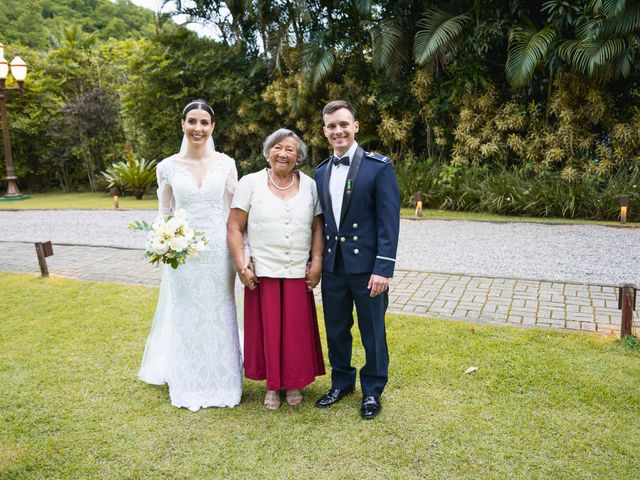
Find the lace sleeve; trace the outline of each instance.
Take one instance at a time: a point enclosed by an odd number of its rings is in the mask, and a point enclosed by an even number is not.
[[[227,177],[225,187],[225,197],[228,205],[230,206],[232,202],[234,195],[238,185],[238,174],[236,166],[234,160],[229,157],[230,164],[230,168]]]
[[[175,200],[173,194],[172,188],[168,180],[166,169],[162,163],[158,165],[156,172],[158,187],[157,191],[158,201],[158,211],[159,215],[167,215],[173,212],[175,208]]]

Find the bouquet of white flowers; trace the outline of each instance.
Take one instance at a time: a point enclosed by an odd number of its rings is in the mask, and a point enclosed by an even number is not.
[[[208,249],[208,242],[203,232],[196,232],[185,222],[186,212],[181,209],[151,224],[144,221],[133,222],[128,227],[134,230],[148,231],[145,256],[151,264],[163,263],[171,265],[174,269],[185,262],[188,257],[194,257],[201,252]]]

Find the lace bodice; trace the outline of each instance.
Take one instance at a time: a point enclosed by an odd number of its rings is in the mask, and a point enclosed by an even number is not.
[[[213,217],[228,217],[230,204],[237,186],[238,180],[237,170],[233,159],[223,153],[215,152],[215,158],[213,163],[206,172],[199,186],[187,167],[177,163],[174,156],[168,158],[159,163],[156,170],[158,185],[159,213],[163,215],[169,214],[178,209],[185,209],[191,216],[192,227],[198,229],[206,228]]]

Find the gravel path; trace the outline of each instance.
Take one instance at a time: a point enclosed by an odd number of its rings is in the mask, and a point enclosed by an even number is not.
[[[498,277],[509,277],[579,282],[597,284],[614,284],[629,282],[640,286],[640,229],[606,227],[594,225],[570,225],[429,220],[423,221],[402,220],[398,258],[398,267],[404,269]],[[145,233],[131,232],[125,227],[134,220],[154,220],[155,211],[73,210],[32,210],[28,211],[0,211],[0,241],[25,241],[30,242],[50,240],[54,243],[135,248],[143,248]]]

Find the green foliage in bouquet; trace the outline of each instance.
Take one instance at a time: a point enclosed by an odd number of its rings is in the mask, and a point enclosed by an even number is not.
[[[144,220],[140,221],[141,220],[136,220],[128,225],[128,228],[134,231],[143,231],[148,232],[152,230],[152,225]]]

